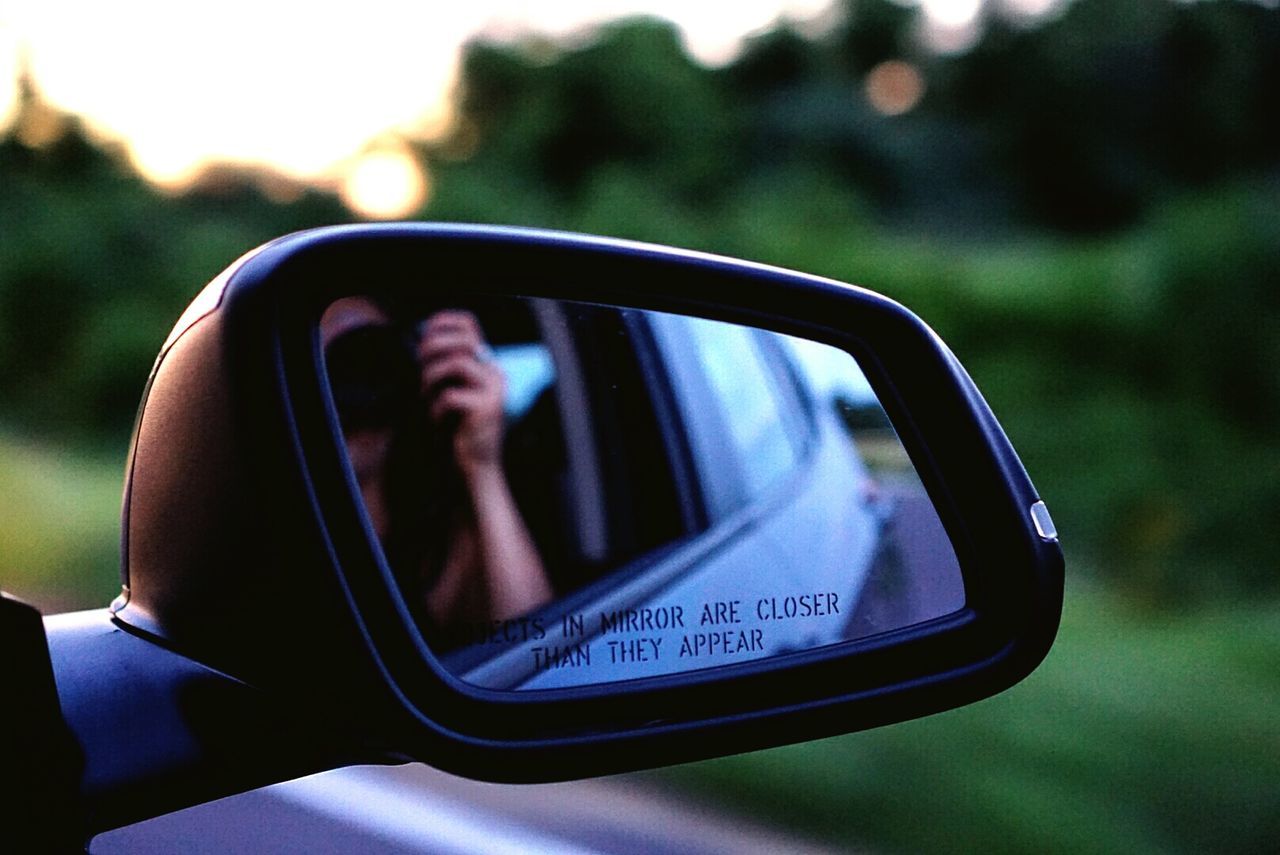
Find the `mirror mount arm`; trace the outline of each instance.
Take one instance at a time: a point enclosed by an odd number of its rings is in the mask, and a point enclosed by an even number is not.
[[[62,715],[83,756],[79,784],[81,830],[86,841],[95,834],[233,794],[352,763],[401,762],[398,758],[371,750],[358,752],[359,740],[316,726],[325,717],[299,714],[299,707],[278,704],[264,692],[172,651],[115,620],[105,609],[47,617],[45,626]]]

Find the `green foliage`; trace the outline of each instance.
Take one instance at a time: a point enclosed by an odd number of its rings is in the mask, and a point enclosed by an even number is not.
[[[645,169],[649,181],[690,196],[705,192],[728,177],[721,154],[730,147],[733,125],[709,71],[689,60],[672,25],[649,19],[637,19],[606,26],[586,45],[562,55],[550,64],[501,48],[483,44],[472,47],[464,61],[460,105],[463,116],[457,132],[483,139],[485,158],[500,169],[569,195],[580,192],[594,171],[625,162]]]
[[[878,215],[904,226],[926,221],[967,232],[1031,225],[1094,235],[1137,223],[1175,187],[1202,187],[1280,165],[1280,125],[1271,118],[1280,81],[1280,10],[1244,0],[1189,4],[1157,0],[1079,0],[1043,26],[1031,28],[990,13],[986,36],[972,51],[956,56],[929,56],[914,40],[919,12],[887,0],[846,2],[843,24],[812,40],[783,25],[751,40],[742,56],[722,69],[707,71],[684,54],[671,27],[645,18],[612,24],[585,44],[549,45],[545,40],[503,45],[476,43],[465,54],[456,131],[440,152],[465,152],[472,167],[528,180],[572,202],[597,170],[631,169],[701,210],[720,204],[741,182],[794,165],[822,173],[875,204]],[[885,117],[873,110],[864,92],[868,70],[890,58],[914,61],[926,85],[924,101],[906,115]]]
[[[0,533],[0,558],[3,562],[3,589],[31,600],[47,612],[103,606],[120,591],[118,545],[120,534],[120,499],[124,469],[123,448],[111,454],[76,451],[0,433]]]
[[[1280,454],[1271,438],[1280,413],[1279,186],[1256,171],[1280,157],[1262,92],[1274,90],[1280,12],[1253,4],[1081,0],[1044,27],[1029,29],[992,19],[986,39],[967,55],[932,58],[911,46],[916,11],[884,0],[851,4],[842,24],[814,39],[783,26],[755,38],[733,64],[709,70],[690,59],[672,26],[649,18],[618,22],[573,42],[474,43],[465,51],[454,134],[423,152],[435,174],[427,218],[534,225],[637,238],[743,256],[862,284],[899,299],[931,322],[970,368],[1019,448],[1069,543],[1129,596],[1156,607],[1280,590],[1272,557],[1280,551]],[[241,252],[280,233],[347,218],[333,197],[311,191],[278,205],[260,191],[263,176],[216,168],[181,196],[163,193],[136,179],[118,150],[96,147],[71,119],[59,140],[35,150],[12,138],[0,142],[0,375],[5,423],[36,435],[99,445],[109,437],[122,444],[154,352],[191,294]],[[899,56],[916,62],[930,87],[920,107],[903,117],[878,116],[862,94],[863,77],[875,64]],[[1126,227],[1080,240],[1070,234],[1121,223]]]

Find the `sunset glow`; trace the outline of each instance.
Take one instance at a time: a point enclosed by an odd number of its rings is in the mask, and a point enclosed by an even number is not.
[[[179,187],[212,162],[269,167],[297,180],[344,187],[356,198],[352,168],[373,139],[390,135],[410,139],[430,138],[450,123],[449,99],[461,45],[478,34],[508,38],[533,31],[561,37],[627,14],[654,14],[676,22],[692,55],[711,64],[730,61],[746,36],[770,27],[782,16],[814,26],[832,19],[826,0],[740,0],[732,4],[693,4],[680,0],[577,0],[535,7],[518,0],[478,0],[460,5],[367,0],[358,11],[294,1],[231,0],[200,8],[154,0],[119,0],[110,4],[80,0],[12,0],[0,10],[0,123],[11,120],[15,79],[21,54],[43,96],[56,108],[82,116],[91,134],[121,142],[139,170],[155,182]],[[981,0],[921,0],[930,21],[948,26],[973,20]],[[391,161],[360,162],[357,173],[376,167],[388,182]],[[1019,0],[1029,6],[1052,5],[1051,0]]]

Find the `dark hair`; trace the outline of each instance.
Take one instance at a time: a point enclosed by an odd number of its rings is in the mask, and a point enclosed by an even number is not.
[[[366,428],[391,426],[406,415],[417,397],[419,378],[414,344],[410,336],[390,325],[368,325],[349,330],[336,338],[325,348],[325,362],[331,391],[344,432]]]

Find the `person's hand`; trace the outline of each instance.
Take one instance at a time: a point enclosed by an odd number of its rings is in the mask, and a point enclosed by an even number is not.
[[[418,350],[419,361],[422,367],[422,393],[429,406],[429,414],[434,424],[452,432],[452,448],[456,463],[464,476],[473,476],[483,469],[501,465],[505,390],[504,375],[490,357],[490,351],[475,317],[469,312],[452,310],[435,313],[424,324]]]

